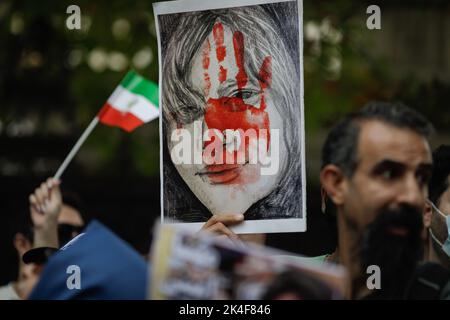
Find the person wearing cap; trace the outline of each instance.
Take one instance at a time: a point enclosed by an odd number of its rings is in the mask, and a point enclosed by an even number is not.
[[[32,248],[23,255],[22,260],[25,265],[29,270],[28,277],[24,286],[24,291],[28,293],[27,296],[29,295],[35,286],[38,281],[43,270],[50,256],[58,250],[57,248],[47,247]]]
[[[14,286],[6,286],[0,290],[0,300],[20,300],[23,298],[18,294],[24,294],[24,298],[30,293],[39,279],[42,270],[51,255],[58,250],[57,248],[45,247],[41,247],[39,248],[33,248],[24,253],[21,260],[22,264],[21,271],[22,272],[21,279],[17,284],[18,291],[16,291]]]
[[[73,239],[50,257],[43,270],[36,285],[28,298],[32,300],[73,300],[94,299],[107,300],[128,299],[139,300],[146,299],[147,295],[149,267],[141,255],[127,243],[121,239],[109,229],[97,220],[92,220],[81,235]],[[70,285],[76,283],[78,285]]]
[[[425,261],[438,263],[444,267],[450,269],[450,145],[442,145],[433,152],[433,159],[434,163],[432,175],[429,185],[429,197],[424,214],[425,238],[426,241],[424,259]]]

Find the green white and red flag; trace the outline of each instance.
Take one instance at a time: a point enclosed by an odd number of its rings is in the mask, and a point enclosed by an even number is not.
[[[133,71],[129,71],[122,81],[114,91],[100,111],[98,117],[100,122],[107,125],[119,127],[128,132],[132,131],[137,127],[159,117],[158,98],[158,85],[144,78]]]
[[[132,131],[139,126],[159,117],[158,99],[159,95],[158,90],[158,85],[144,78],[133,71],[129,71],[99,112],[93,119],[80,137],[63,162],[55,174],[54,178],[59,179],[84,142],[99,122],[107,125],[119,127],[128,132]]]

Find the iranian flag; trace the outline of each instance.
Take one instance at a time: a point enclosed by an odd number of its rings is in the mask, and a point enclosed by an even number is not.
[[[128,132],[132,131],[137,127],[159,117],[158,100],[158,86],[154,83],[147,80],[133,71],[129,71],[125,77],[109,98],[98,114],[98,118],[100,122],[107,125],[119,127]]]

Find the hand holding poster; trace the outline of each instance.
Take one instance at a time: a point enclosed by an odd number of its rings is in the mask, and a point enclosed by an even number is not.
[[[286,253],[254,245],[240,246],[202,234],[197,234],[167,225],[161,225],[157,231],[152,250],[151,286],[149,290],[151,299],[248,299],[252,300],[267,299],[339,299],[343,297],[346,275],[342,267],[332,264],[316,264],[304,262],[297,259],[286,259]]]
[[[181,1],[155,3],[154,8],[158,34],[160,69],[161,132],[162,220],[174,220],[196,229],[213,215],[229,213],[244,214],[245,221],[233,230],[238,233],[292,232],[306,230],[303,94],[302,38],[301,1],[246,0],[242,1]]]

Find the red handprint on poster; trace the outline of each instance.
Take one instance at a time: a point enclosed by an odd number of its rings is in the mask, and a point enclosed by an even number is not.
[[[164,216],[183,221],[199,222],[208,220],[212,214],[235,213],[244,215],[248,227],[253,232],[297,231],[304,230],[304,221],[298,225],[290,224],[280,227],[284,218],[300,219],[304,217],[304,185],[302,178],[304,168],[303,153],[301,71],[298,5],[296,1],[278,3],[268,0],[262,4],[254,5],[252,0],[245,0],[237,6],[221,8],[219,3],[194,4],[183,1],[183,9],[166,4],[155,6],[159,26],[162,64],[161,68],[163,154],[162,158],[163,178]],[[279,219],[277,224],[268,223],[254,229],[248,220],[262,220]]]

